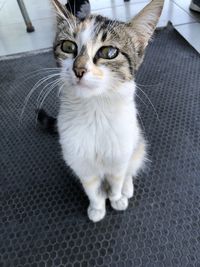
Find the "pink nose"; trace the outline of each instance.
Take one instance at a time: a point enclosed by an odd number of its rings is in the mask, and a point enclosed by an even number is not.
[[[87,71],[85,68],[80,68],[74,67],[73,70],[76,76],[77,77],[81,79],[83,76]]]

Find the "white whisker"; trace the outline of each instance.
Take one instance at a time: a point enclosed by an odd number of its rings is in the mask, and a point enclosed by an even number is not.
[[[140,87],[136,85],[136,86],[145,96],[148,100],[154,111],[156,115],[159,122],[160,122],[160,120],[157,112],[155,107],[152,102],[148,96]]]
[[[50,74],[52,75],[48,75],[47,77],[44,77],[37,82],[36,83],[32,88],[26,97],[24,103],[24,107],[23,105],[22,111],[20,117],[20,123],[22,120],[22,118],[26,107],[29,100],[31,96],[38,87],[50,79],[54,78],[55,77],[61,75],[59,74]]]
[[[52,70],[54,69],[50,70],[52,69],[43,70],[39,69],[41,70],[32,71],[34,72],[28,74],[21,78],[26,78],[22,81],[25,82],[30,79],[40,75],[53,74],[54,72],[59,70],[57,67],[56,69]]]
[[[66,84],[62,84],[59,89],[58,92],[57,96],[60,98],[60,95],[62,90],[65,85]]]
[[[42,95],[46,88],[50,86],[59,80],[60,82],[60,78],[59,78],[55,80],[50,82],[44,86],[37,98],[36,102],[38,106],[38,103],[40,103],[40,98],[44,97]]]
[[[39,106],[38,105],[38,109],[42,109],[41,108],[44,102],[47,97],[56,87],[60,82],[61,81],[58,81],[54,83],[53,86],[51,86],[44,96]]]
[[[140,101],[146,106],[148,105],[143,101],[141,97],[139,97],[140,96],[135,93],[136,97],[138,97]]]

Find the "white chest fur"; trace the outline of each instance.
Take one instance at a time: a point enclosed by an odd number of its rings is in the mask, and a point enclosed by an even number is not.
[[[127,164],[138,141],[139,135],[139,130],[137,125],[136,112],[133,96],[135,88],[134,83],[130,82],[122,89],[119,89],[124,91],[120,94],[112,93],[111,95],[103,96],[98,96],[90,98],[80,99],[74,97],[69,92],[64,93],[61,99],[61,105],[58,120],[58,126],[60,137],[60,141],[64,158],[67,164],[71,166],[78,176],[84,176],[97,175],[102,176],[116,169],[123,164]]]

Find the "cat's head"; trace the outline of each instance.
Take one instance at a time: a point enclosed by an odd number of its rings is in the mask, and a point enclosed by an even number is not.
[[[53,0],[56,9],[57,17],[57,33],[54,45],[54,49],[55,55],[61,67],[61,77],[69,90],[73,90],[76,95],[80,97],[89,97],[105,93],[109,90],[113,90],[123,83],[132,80],[135,72],[143,60],[145,49],[154,31],[162,10],[164,0],[153,0],[135,17],[128,23],[119,22],[99,15],[90,15],[83,20],[79,20],[66,10],[65,6],[61,5],[57,0]]]

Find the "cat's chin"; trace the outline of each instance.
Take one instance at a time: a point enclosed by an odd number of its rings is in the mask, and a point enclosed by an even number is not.
[[[89,98],[95,96],[101,95],[104,91],[103,89],[97,87],[97,85],[91,84],[84,81],[79,81],[81,82],[75,82],[72,86],[71,90],[72,90],[74,95],[79,98]]]
[[[88,98],[100,95],[103,93],[103,90],[96,88],[93,87],[93,88],[86,86],[81,86],[77,85],[73,87],[74,93],[76,97],[81,98]]]

